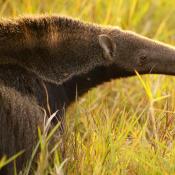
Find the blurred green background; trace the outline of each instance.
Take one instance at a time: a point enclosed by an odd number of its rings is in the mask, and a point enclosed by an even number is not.
[[[112,81],[90,91],[73,105],[69,109],[66,115],[66,130],[64,135],[65,159],[61,157],[58,151],[54,158],[56,165],[49,165],[48,161],[44,164],[39,161],[40,168],[37,172],[43,172],[56,174],[56,169],[61,168],[67,174],[83,174],[103,175],[112,174],[144,175],[160,174],[164,175],[175,174],[175,82],[175,77],[159,75],[151,75],[141,76],[137,76],[130,78]],[[3,17],[11,17],[28,14],[56,14],[74,17],[86,21],[99,23],[105,25],[112,25],[119,26],[124,29],[131,30],[148,37],[175,45],[175,0],[75,0],[0,0],[0,15]]]

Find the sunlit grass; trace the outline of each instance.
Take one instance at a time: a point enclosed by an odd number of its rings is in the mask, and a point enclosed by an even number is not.
[[[55,165],[50,165],[48,159],[50,153],[46,152],[48,141],[47,139],[42,142],[42,138],[40,134],[40,140],[42,151],[38,163],[39,165],[36,174],[45,173],[59,174],[62,168],[65,174],[75,175],[79,174],[86,175],[86,174],[101,175],[113,174],[144,175],[160,174],[164,175],[175,174],[175,102],[175,78],[161,75],[154,75],[141,76],[137,73],[136,77],[112,81],[89,92],[70,107],[66,117],[66,127],[63,140],[65,153],[64,158],[61,158],[60,152],[54,150],[52,154]],[[26,14],[53,13],[75,17],[87,21],[120,26],[124,29],[131,30],[152,38],[166,42],[170,44],[175,44],[175,0],[112,0],[108,1],[102,0],[34,0],[0,0],[0,16],[14,16]]]

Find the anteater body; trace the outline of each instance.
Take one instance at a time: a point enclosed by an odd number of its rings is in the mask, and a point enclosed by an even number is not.
[[[109,80],[116,78],[134,75],[135,69],[142,74],[149,73],[155,73],[175,75],[175,48],[149,39],[136,34],[113,27],[105,27],[98,25],[84,23],[76,20],[57,16],[40,16],[38,17],[25,17],[8,20],[2,20],[0,23],[0,114],[0,158],[4,155],[9,157],[22,150],[25,150],[24,154],[16,160],[17,168],[18,173],[25,165],[28,158],[29,160],[33,148],[37,142],[37,133],[38,127],[43,128],[44,122],[44,118],[48,118],[50,114],[58,109],[61,111],[74,101],[78,90],[78,96],[86,93],[89,89]],[[2,174],[13,174],[13,165],[11,164],[2,170]],[[52,124],[54,126],[62,115],[62,111],[57,117]]]

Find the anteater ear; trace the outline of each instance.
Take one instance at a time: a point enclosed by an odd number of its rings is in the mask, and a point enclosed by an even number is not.
[[[103,50],[103,54],[105,58],[111,61],[113,61],[114,54],[115,52],[116,46],[114,42],[109,36],[105,34],[101,34],[100,36],[99,34],[99,43],[101,47]]]

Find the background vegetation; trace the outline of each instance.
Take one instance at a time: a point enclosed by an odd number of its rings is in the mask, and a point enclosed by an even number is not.
[[[175,78],[161,75],[151,75],[141,76],[137,76],[130,78],[112,81],[92,90],[73,105],[70,108],[67,114],[66,129],[64,136],[64,146],[66,159],[62,159],[58,151],[53,155],[54,165],[49,165],[48,158],[51,154],[46,151],[47,145],[43,146],[39,161],[39,168],[35,174],[49,174],[48,172],[55,174],[62,174],[60,173],[75,175],[87,175],[91,174],[96,175],[111,175],[115,174],[124,175],[155,175],[164,175],[175,174],[175,82]],[[26,14],[55,13],[63,15],[67,15],[87,21],[120,26],[124,29],[131,30],[152,38],[174,45],[175,45],[175,0],[75,0],[0,0],[0,16],[14,16]]]

